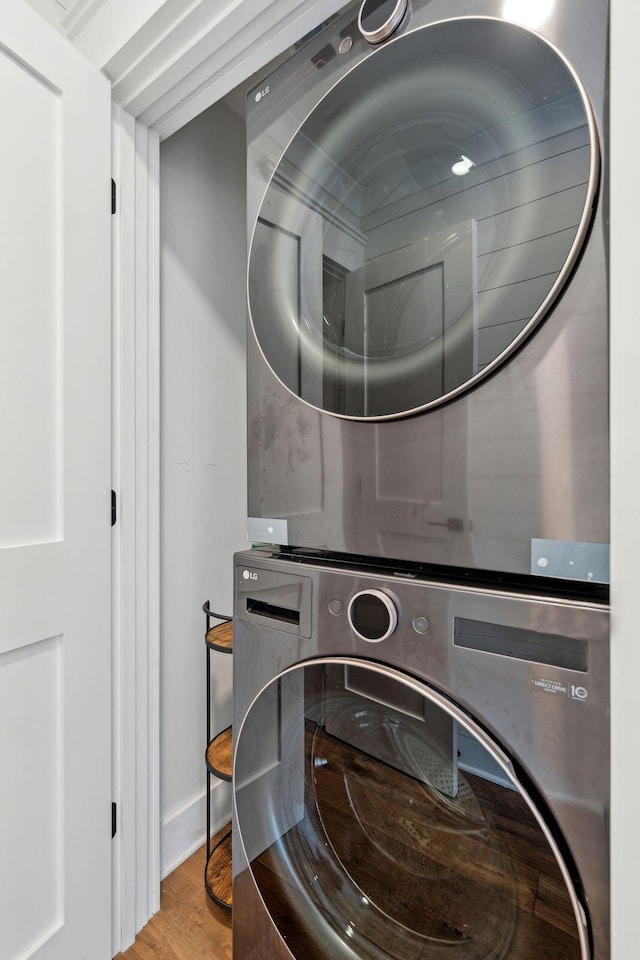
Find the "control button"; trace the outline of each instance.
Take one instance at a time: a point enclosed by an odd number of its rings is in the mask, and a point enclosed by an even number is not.
[[[340,55],[344,55],[348,53],[351,49],[353,45],[353,40],[351,36],[347,36],[342,39],[338,51]]]
[[[412,624],[415,631],[420,634],[425,634],[429,629],[429,623],[427,619],[423,616],[416,616],[413,620]]]
[[[379,642],[388,638],[396,628],[398,620],[397,610],[393,601],[387,594],[380,590],[370,589],[358,593],[351,598],[348,610],[348,615],[351,627],[359,638],[369,642]]]
[[[363,37],[371,44],[377,44],[388,38],[399,26],[407,10],[409,0],[364,0],[360,9],[358,20],[358,26]]]
[[[343,607],[341,601],[336,599],[334,599],[329,602],[328,606],[330,613],[337,616],[342,612]]]

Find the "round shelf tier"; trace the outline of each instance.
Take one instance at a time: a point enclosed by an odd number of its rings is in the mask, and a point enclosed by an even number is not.
[[[208,770],[214,775],[219,778],[228,781],[232,781],[232,727],[229,726],[210,741],[206,751],[206,761]]]
[[[232,839],[231,828],[228,833],[215,845],[208,857],[206,862],[204,878],[206,890],[211,899],[220,906],[228,910],[232,909]]]
[[[226,621],[213,627],[207,631],[205,639],[206,644],[212,649],[218,652],[225,653],[232,653],[233,639],[233,625],[232,621]]]

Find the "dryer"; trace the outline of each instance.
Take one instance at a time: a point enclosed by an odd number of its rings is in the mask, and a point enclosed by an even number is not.
[[[534,960],[609,960],[608,827],[608,609],[598,603],[489,589],[390,574],[374,569],[286,561],[266,550],[236,554],[234,644],[234,953],[244,960]]]
[[[603,0],[545,3],[505,0],[371,0],[352,5],[299,44],[290,57],[247,95],[249,269],[249,540],[405,564],[604,583],[608,580],[607,229],[605,110],[607,79],[607,4]]]

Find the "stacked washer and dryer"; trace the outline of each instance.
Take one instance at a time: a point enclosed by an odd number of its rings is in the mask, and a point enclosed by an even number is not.
[[[607,213],[606,177],[607,3],[536,0],[366,0],[349,6],[300,42],[288,58],[248,95],[249,538],[264,545],[235,557],[234,698],[234,956],[239,960],[609,960],[608,792],[609,788]]]

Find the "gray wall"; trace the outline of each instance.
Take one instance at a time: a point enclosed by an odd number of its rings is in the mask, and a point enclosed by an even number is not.
[[[232,553],[246,547],[245,270],[246,248],[244,123],[224,104],[217,104],[161,144],[161,621],[160,654],[161,868],[164,875],[205,840],[205,662],[203,601],[209,600],[213,609],[232,613]],[[213,722],[216,731],[231,723],[231,657],[219,653],[212,656]],[[230,785],[214,780],[214,821],[220,825],[230,814]]]

